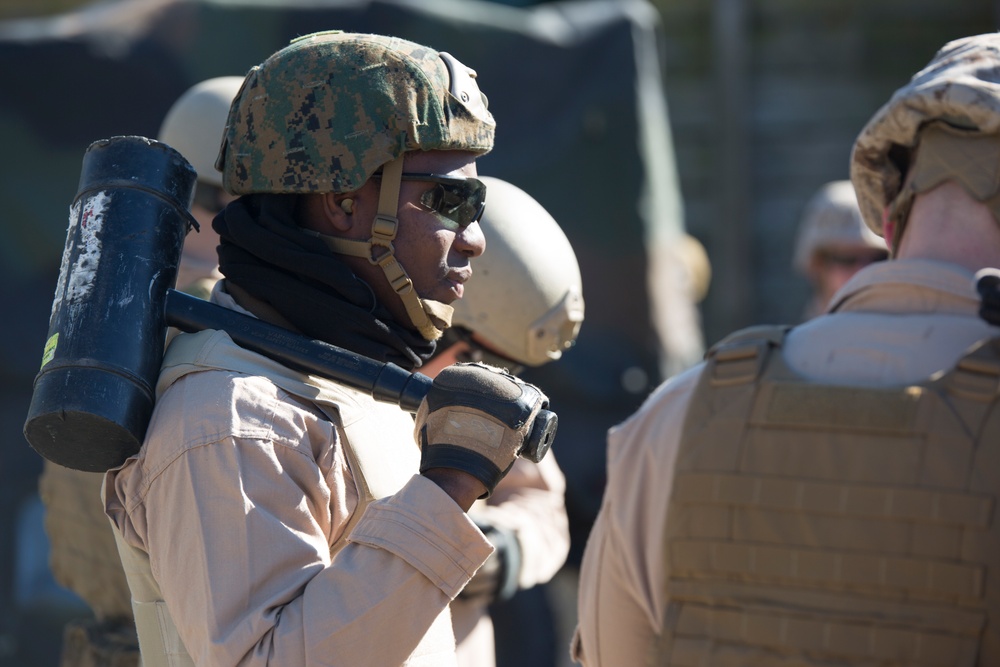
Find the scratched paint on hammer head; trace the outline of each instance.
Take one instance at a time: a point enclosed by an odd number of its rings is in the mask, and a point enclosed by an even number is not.
[[[50,315],[50,326],[52,325],[55,315],[59,311],[65,292],[65,287],[69,266],[69,261],[72,249],[74,246],[73,240],[75,235],[76,222],[79,216],[80,206],[80,201],[76,201],[70,206],[69,213],[68,224],[64,249],[61,260],[60,269]]]
[[[106,213],[111,197],[109,193],[101,191],[84,200],[75,202],[70,209],[67,240],[61,262],[60,272],[56,293],[53,300],[52,315],[58,310],[64,299],[68,305],[79,304],[87,297],[93,288],[94,280],[100,262],[102,245],[101,236]],[[75,250],[75,262],[72,257]]]
[[[79,220],[80,234],[78,244],[78,255],[69,275],[66,288],[66,299],[70,304],[82,301],[92,290],[95,275],[100,262],[102,245],[100,235],[103,227],[105,213],[111,198],[109,194],[102,191],[87,199],[83,204]]]

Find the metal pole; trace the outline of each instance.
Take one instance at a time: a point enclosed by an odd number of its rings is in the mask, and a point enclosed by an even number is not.
[[[718,178],[718,219],[712,235],[716,237],[714,262],[718,277],[717,287],[714,291],[714,321],[720,324],[724,333],[753,323],[754,295],[751,174],[750,163],[751,143],[749,77],[750,46],[748,0],[713,0],[712,24],[717,135],[715,172]]]

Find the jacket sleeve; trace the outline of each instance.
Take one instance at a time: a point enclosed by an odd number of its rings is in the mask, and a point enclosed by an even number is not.
[[[155,419],[145,448],[158,452],[127,465],[112,480],[116,497],[124,502],[126,516],[111,517],[130,543],[148,552],[153,573],[187,650],[198,665],[402,665],[434,623],[450,624],[444,609],[492,551],[487,541],[459,507],[435,483],[416,475],[396,494],[370,505],[352,533],[352,542],[331,559],[330,546],[343,530],[355,503],[355,492],[333,425],[282,395],[266,401],[252,393],[255,404],[213,414],[211,406],[200,409],[202,419],[191,419],[191,406],[174,405],[186,419]],[[160,415],[167,415],[172,401],[196,401],[198,392],[183,392],[184,379],[161,398]]]

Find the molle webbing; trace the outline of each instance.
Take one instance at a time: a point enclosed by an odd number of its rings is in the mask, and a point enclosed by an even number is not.
[[[1000,337],[972,350],[948,373],[918,385],[894,388],[850,388],[812,384],[794,375],[779,352],[786,329],[763,328],[729,339],[711,352],[684,425],[668,518],[667,545],[668,601],[658,665],[909,665],[946,666],[1000,664],[1000,528],[996,517],[1000,467]]]

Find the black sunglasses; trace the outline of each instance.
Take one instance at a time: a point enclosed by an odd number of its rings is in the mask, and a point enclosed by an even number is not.
[[[452,177],[429,173],[403,172],[400,179],[404,181],[423,181],[435,183],[435,187],[425,192],[420,199],[421,204],[458,224],[462,228],[480,220],[485,209],[486,186],[482,181],[472,178]],[[382,172],[377,172],[372,176],[382,178]]]

